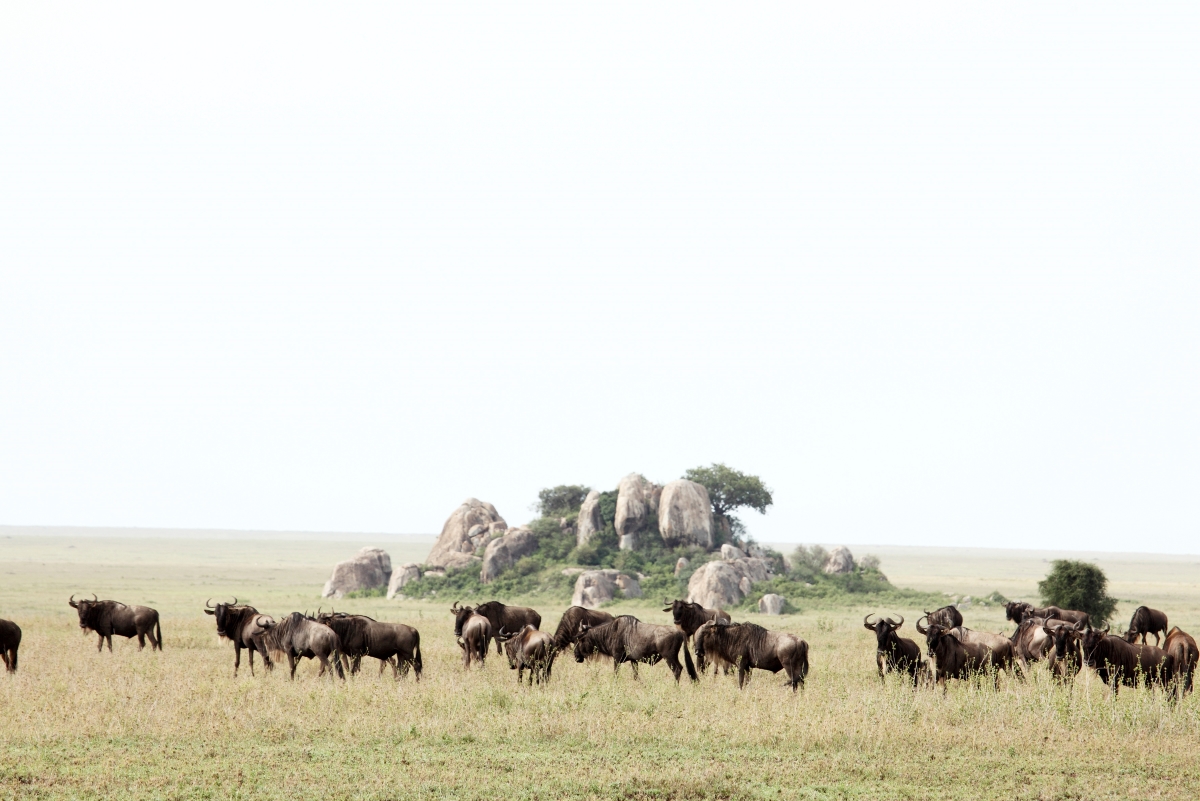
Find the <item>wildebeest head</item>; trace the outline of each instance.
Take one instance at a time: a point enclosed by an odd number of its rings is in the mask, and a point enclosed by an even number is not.
[[[1083,624],[1066,625],[1051,627],[1048,623],[1043,625],[1043,630],[1054,642],[1055,659],[1062,661],[1071,656],[1075,648],[1079,643],[1085,630]]]
[[[1095,667],[1101,663],[1107,650],[1106,641],[1109,631],[1109,627],[1106,623],[1104,629],[1096,629],[1089,627],[1084,630],[1081,640],[1081,647],[1084,663],[1090,667]]]
[[[902,626],[905,618],[902,615],[899,622],[895,622],[890,618],[884,618],[880,617],[873,623],[869,622],[870,615],[869,614],[864,617],[864,627],[868,630],[875,632],[877,637],[877,648],[881,650],[885,649],[889,642],[894,632]]]
[[[77,609],[80,628],[86,631],[95,627],[93,625],[98,614],[103,609],[103,605],[110,602],[100,601],[93,593],[93,600],[84,600],[75,601],[73,593],[68,602],[70,606]]]
[[[205,602],[205,614],[214,615],[218,634],[222,636],[228,637],[227,630],[227,625],[229,621],[231,608],[236,607],[239,600],[235,597],[231,603],[219,603],[214,606],[211,603],[211,597]]]
[[[1006,615],[1006,619],[1020,624],[1027,615],[1032,606],[1028,602],[1014,601],[1010,601],[1005,604]]]
[[[462,628],[465,623],[476,610],[469,606],[462,606],[456,601],[450,610],[455,617],[455,637],[462,637]]]
[[[917,631],[926,636],[927,648],[927,654],[931,657],[936,657],[936,652],[938,647],[944,638],[949,638],[958,643],[958,639],[951,633],[949,628],[932,622],[927,628],[922,628],[919,619],[916,625]]]

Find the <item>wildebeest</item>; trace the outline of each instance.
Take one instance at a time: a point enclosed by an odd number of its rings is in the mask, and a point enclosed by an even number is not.
[[[1004,647],[999,650],[978,642],[962,642],[956,634],[962,628],[951,630],[937,624],[931,624],[926,628],[922,628],[918,620],[917,631],[926,636],[928,655],[935,660],[936,671],[934,679],[946,689],[947,678],[967,679],[976,674],[992,673],[994,684],[998,689],[998,676],[1001,669],[1011,668],[1012,651],[1010,642],[1004,637]]]
[[[697,603],[676,600],[672,601],[664,599],[664,612],[671,612],[674,624],[682,630],[688,637],[692,637],[695,633],[704,623],[712,621],[730,623],[732,617],[724,610],[706,608]]]
[[[666,661],[678,683],[683,669],[678,656],[682,646],[689,679],[698,679],[684,632],[676,627],[643,623],[633,616],[622,615],[612,621],[584,631],[575,644],[574,655],[576,662],[582,662],[595,652],[612,658],[615,672],[623,662],[629,662],[636,680],[638,674],[638,662],[656,664],[660,659]]]
[[[77,609],[80,628],[85,631],[95,631],[98,635],[98,651],[102,650],[106,640],[111,654],[113,635],[129,638],[137,636],[140,650],[144,649],[146,638],[150,640],[152,650],[161,650],[163,646],[158,611],[144,606],[131,606],[112,600],[98,600],[93,594],[93,600],[81,600],[76,602],[73,594],[69,600],[69,605]]]
[[[385,666],[392,666],[394,678],[398,679],[412,668],[417,682],[421,677],[423,665],[420,647],[420,635],[416,629],[405,624],[381,622],[364,615],[331,612],[327,613],[318,612],[317,621],[328,626],[337,634],[341,645],[340,653],[352,676],[360,671],[362,656],[368,656],[380,660],[379,674],[383,672]]]
[[[1035,617],[1024,617],[1011,638],[1014,656],[1023,670],[1028,671],[1028,662],[1036,662],[1047,658],[1054,647],[1053,630],[1063,626],[1071,626],[1066,621],[1055,619],[1048,620]]]
[[[18,651],[22,634],[20,627],[14,621],[0,619],[0,657],[3,661],[7,672],[16,673],[18,665]]]
[[[339,679],[345,678],[340,658],[340,641],[337,634],[328,626],[301,612],[293,612],[277,623],[262,615],[257,619],[258,625],[264,629],[259,638],[269,652],[286,654],[290,668],[290,676],[293,680],[297,665],[300,658],[315,658],[320,662],[321,668],[318,675],[323,676],[328,670],[332,676],[335,671]]]
[[[935,624],[947,629],[958,627],[963,624],[963,618],[961,613],[954,605],[948,605],[940,608],[932,612],[924,611],[923,619],[926,619],[928,624]],[[921,618],[919,618],[916,625],[919,625]]]
[[[489,641],[493,636],[492,626],[487,617],[476,613],[475,609],[455,603],[450,610],[455,617],[455,634],[459,645],[463,652],[464,668],[469,668],[473,658],[479,661],[481,667],[485,664]]]
[[[518,670],[518,684],[522,684],[524,671],[528,669],[530,673],[529,682],[531,686],[536,682],[541,684],[549,681],[556,652],[553,637],[527,624],[518,632],[500,631],[499,635],[505,649],[511,669]]]
[[[599,610],[591,610],[581,606],[572,606],[563,613],[553,639],[553,643],[556,650],[562,651],[573,645],[585,628],[598,626],[613,620],[613,615]]]
[[[1124,638],[1129,644],[1135,642],[1140,635],[1141,644],[1147,644],[1147,635],[1152,633],[1155,637],[1155,647],[1160,645],[1160,633],[1165,635],[1168,628],[1168,619],[1166,613],[1144,606],[1139,606],[1132,615],[1129,627],[1125,633]]]
[[[866,629],[875,633],[877,638],[876,660],[881,681],[889,670],[908,674],[915,686],[921,665],[920,648],[914,640],[899,637],[896,632],[904,624],[904,616],[898,622],[880,617],[873,623],[869,622],[870,614],[864,617],[863,625]]]
[[[695,634],[697,658],[701,663],[718,654],[722,660],[737,666],[739,689],[743,686],[752,669],[762,669],[775,673],[784,670],[794,691],[803,684],[809,668],[807,642],[787,632],[771,631],[752,623],[721,623],[711,621],[702,625]]]
[[[1193,685],[1193,679],[1198,660],[1200,660],[1200,651],[1195,640],[1176,626],[1171,629],[1166,635],[1163,650],[1172,657],[1176,680],[1180,683],[1180,689],[1182,693],[1191,692]]]
[[[1116,693],[1120,685],[1135,686],[1143,682],[1166,687],[1174,673],[1174,659],[1163,650],[1153,646],[1128,643],[1120,637],[1109,634],[1107,625],[1103,630],[1089,628],[1083,633],[1081,647],[1084,664],[1094,669],[1100,679]]]
[[[1053,646],[1049,658],[1049,664],[1052,674],[1061,681],[1068,681],[1077,675],[1082,665],[1081,645],[1084,628],[1083,624],[1066,624],[1051,628],[1050,621],[1046,621],[1042,630],[1053,639]]]
[[[1061,619],[1073,624],[1082,622],[1085,626],[1090,622],[1087,613],[1073,610],[1067,610],[1054,606],[1049,606],[1042,608],[1034,607],[1027,602],[1013,601],[1006,603],[1006,618],[1019,624],[1026,618],[1035,617],[1047,620],[1054,619]]]
[[[524,607],[508,606],[497,601],[489,601],[474,607],[474,612],[487,618],[491,626],[492,635],[495,639],[497,655],[502,653],[502,648],[499,632],[502,628],[508,631],[516,631],[527,625],[531,625],[536,629],[540,629],[541,615],[531,608]]]
[[[204,612],[214,616],[218,635],[233,642],[235,650],[235,678],[240,666],[240,653],[243,648],[248,649],[251,672],[254,676],[254,654],[256,650],[260,653],[266,667],[271,668],[269,655],[265,646],[261,644],[260,636],[267,630],[257,622],[261,616],[273,624],[273,619],[262,615],[252,606],[238,604],[236,596],[231,604],[219,603],[215,606],[211,606],[211,598],[206,601]]]

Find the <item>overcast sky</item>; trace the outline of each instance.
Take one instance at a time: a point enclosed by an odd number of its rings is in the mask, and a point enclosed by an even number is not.
[[[0,523],[433,532],[466,496],[492,501],[512,525],[526,520],[539,488],[566,482],[611,489],[629,471],[663,482],[716,460],[765,478],[776,506],[746,521],[758,540],[1053,547],[1198,553],[1200,546],[1200,9],[1195,4],[788,4],[116,4],[4,3],[0,26]]]

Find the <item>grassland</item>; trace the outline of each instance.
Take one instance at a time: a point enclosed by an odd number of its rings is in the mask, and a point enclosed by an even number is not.
[[[232,676],[232,647],[220,641],[200,607],[207,596],[237,594],[271,613],[316,607],[331,564],[366,542],[0,537],[0,616],[16,619],[25,630],[20,673],[0,680],[0,798],[363,798],[1192,798],[1200,788],[1200,704],[1194,696],[1173,707],[1156,691],[1124,691],[1115,699],[1093,679],[1060,689],[1039,673],[1028,683],[1003,680],[1000,691],[953,685],[947,696],[878,681],[871,635],[859,625],[866,609],[811,609],[770,621],[809,640],[813,670],[806,690],[794,697],[776,676],[759,674],[743,693],[725,677],[676,686],[663,665],[644,669],[639,683],[605,665],[559,660],[549,688],[518,688],[506,664],[493,656],[484,669],[464,674],[444,602],[391,602],[378,598],[341,601],[337,607],[416,625],[422,633],[427,675],[420,684],[376,676],[373,667],[345,684],[316,678],[316,665],[306,661],[293,683],[282,673]],[[884,552],[883,568],[897,585],[979,596],[996,588],[1010,596],[1032,595],[1044,554],[1011,557],[1011,564],[974,553],[931,555],[920,561]],[[1125,615],[1141,600],[1152,601],[1186,629],[1200,631],[1194,563],[1148,558],[1105,563]],[[160,608],[167,650],[138,653],[135,642],[117,639],[114,655],[95,653],[95,637],[81,635],[65,597],[78,589]],[[968,626],[1005,630],[1002,609],[975,607],[967,612]],[[661,608],[624,601],[615,609],[667,623]],[[421,545],[384,543],[397,562],[420,556]],[[565,605],[540,608],[549,627]]]

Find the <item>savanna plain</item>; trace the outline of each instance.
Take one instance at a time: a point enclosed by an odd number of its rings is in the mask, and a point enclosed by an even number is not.
[[[345,599],[335,607],[419,628],[426,671],[421,682],[377,674],[374,659],[347,682],[317,677],[317,664],[306,660],[290,682],[284,669],[251,677],[245,658],[235,679],[231,644],[219,640],[203,606],[206,598],[235,596],[272,615],[315,609],[332,565],[366,543],[385,547],[396,564],[423,559],[430,543],[236,537],[31,536],[0,533],[0,614],[24,628],[19,673],[0,679],[0,798],[264,799],[851,798],[1060,799],[1193,798],[1200,789],[1200,704],[1194,695],[1172,704],[1161,691],[1123,689],[1117,697],[1087,673],[1061,687],[1038,668],[1027,681],[1002,676],[1000,690],[952,681],[947,694],[877,678],[873,635],[861,627],[864,613],[905,614],[908,637],[920,609],[808,608],[775,619],[737,612],[734,617],[793,632],[809,641],[812,670],[804,689],[793,696],[779,676],[758,672],[742,692],[731,675],[675,684],[665,666],[644,667],[637,682],[628,670],[560,655],[548,687],[517,687],[515,672],[493,651],[483,669],[463,670],[447,598],[429,602]],[[1010,598],[1033,598],[1052,555],[1034,552],[875,548],[893,585],[978,597],[997,589]],[[1194,557],[1095,555],[1110,578],[1122,621],[1142,602],[1167,611],[1172,624],[1200,634],[1200,566]],[[114,653],[97,654],[95,636],[83,636],[67,599],[73,591],[152,606],[161,612],[165,651],[138,651],[136,641],[114,638]],[[974,605],[964,613],[968,627],[1009,633],[1002,607]],[[609,611],[669,624],[656,599],[617,602]],[[543,628],[552,629],[569,600],[524,598],[543,614]]]

